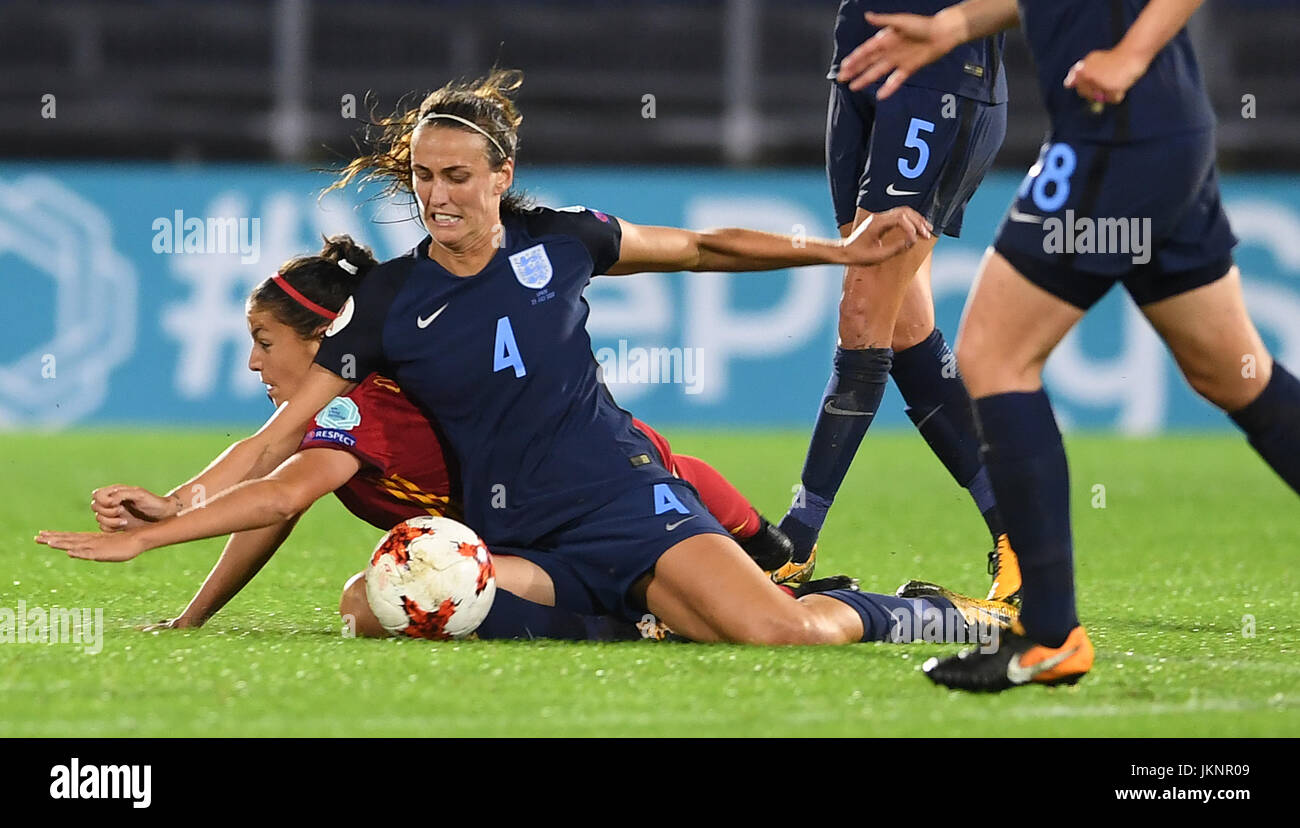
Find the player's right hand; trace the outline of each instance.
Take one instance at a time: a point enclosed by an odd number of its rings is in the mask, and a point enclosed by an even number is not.
[[[951,50],[957,43],[948,27],[939,22],[939,17],[911,14],[881,14],[868,12],[865,19],[879,30],[841,61],[837,81],[848,84],[851,90],[858,91],[888,75],[887,79],[877,92],[877,99],[885,100],[919,69],[933,62]]]
[[[932,238],[932,228],[922,215],[910,207],[902,206],[873,214],[857,226],[853,233],[839,243],[845,252],[845,259],[842,263],[849,266],[866,266],[878,264],[912,247],[919,238]]]
[[[179,510],[179,505],[175,498],[162,497],[142,488],[118,484],[93,490],[91,507],[101,531],[110,532],[133,528],[174,516]]]
[[[35,536],[35,542],[56,549],[66,551],[69,557],[98,562],[123,562],[132,560],[148,548],[139,540],[139,533],[117,532],[107,534],[92,532],[66,532],[42,530]]]

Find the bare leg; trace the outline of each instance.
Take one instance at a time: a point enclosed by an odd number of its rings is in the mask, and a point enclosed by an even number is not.
[[[920,240],[909,250],[875,266],[846,268],[839,311],[839,344],[834,359],[832,375],[822,398],[801,475],[801,491],[779,526],[795,545],[790,569],[799,571],[801,564],[810,571],[809,559],[829,509],[878,408],[891,371],[896,324],[918,267],[929,257],[936,240]],[[839,228],[844,236],[872,215],[868,212],[859,208],[853,225]],[[909,330],[918,324],[914,318],[908,324]],[[916,300],[908,308],[915,309]]]
[[[1027,281],[1000,255],[990,249],[985,256],[959,331],[956,349],[959,366],[971,396],[976,399],[1000,393],[1037,391],[1042,388],[1041,372],[1047,358],[1062,338],[1084,315],[1082,311]]]
[[[854,610],[836,599],[816,595],[797,601],[767,579],[735,542],[721,535],[701,534],[684,540],[665,552],[645,586],[644,598],[647,608],[676,632],[695,641],[776,645],[793,644],[834,644],[858,641],[863,635],[862,621]]]
[[[1243,408],[1258,397],[1270,380],[1273,368],[1272,359],[1246,311],[1238,270],[1235,266],[1223,278],[1194,290],[1143,306],[1141,310],[1168,345],[1189,384],[1203,397],[1225,411],[1231,412]]]
[[[912,291],[913,278],[922,264],[928,262],[938,237],[929,239],[919,239],[913,247],[901,254],[875,266],[846,268],[839,314],[839,345],[846,349],[888,348],[895,339],[895,330],[900,321],[900,311],[906,305],[908,312],[902,333],[904,340],[913,335],[919,322],[922,327],[927,313],[930,320],[929,329],[933,329],[933,308],[931,300],[927,311],[919,307],[929,293],[928,278],[924,291]],[[869,212],[859,209],[854,224],[840,227],[841,236],[845,237],[870,216]],[[927,329],[916,341],[929,334]]]
[[[1271,358],[1245,309],[1238,270],[1234,267],[1222,279],[1188,292],[1141,308],[1168,345],[1189,383],[1201,395],[1225,411],[1247,435],[1251,445],[1292,489],[1300,494],[1300,382]]]

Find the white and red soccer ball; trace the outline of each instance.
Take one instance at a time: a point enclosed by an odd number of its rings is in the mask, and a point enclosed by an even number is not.
[[[471,634],[488,614],[494,599],[496,587],[494,566],[486,546],[473,530],[451,519],[437,516],[419,516],[397,525],[377,545],[366,573],[366,592],[369,605],[382,626],[392,634],[439,640],[462,638]]]

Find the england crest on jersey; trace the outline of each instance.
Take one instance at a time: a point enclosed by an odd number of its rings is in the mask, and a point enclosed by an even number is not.
[[[540,244],[514,254],[508,258],[518,280],[523,286],[533,289],[539,289],[548,284],[553,275],[552,265],[546,253],[544,245]]]

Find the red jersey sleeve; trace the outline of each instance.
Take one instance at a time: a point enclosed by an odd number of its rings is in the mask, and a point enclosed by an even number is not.
[[[347,451],[357,457],[365,467],[372,468],[385,476],[393,464],[396,450],[390,428],[385,428],[383,412],[395,392],[384,388],[381,384],[392,382],[376,374],[371,374],[348,395],[335,398],[321,410],[300,445],[300,449],[324,447]]]

